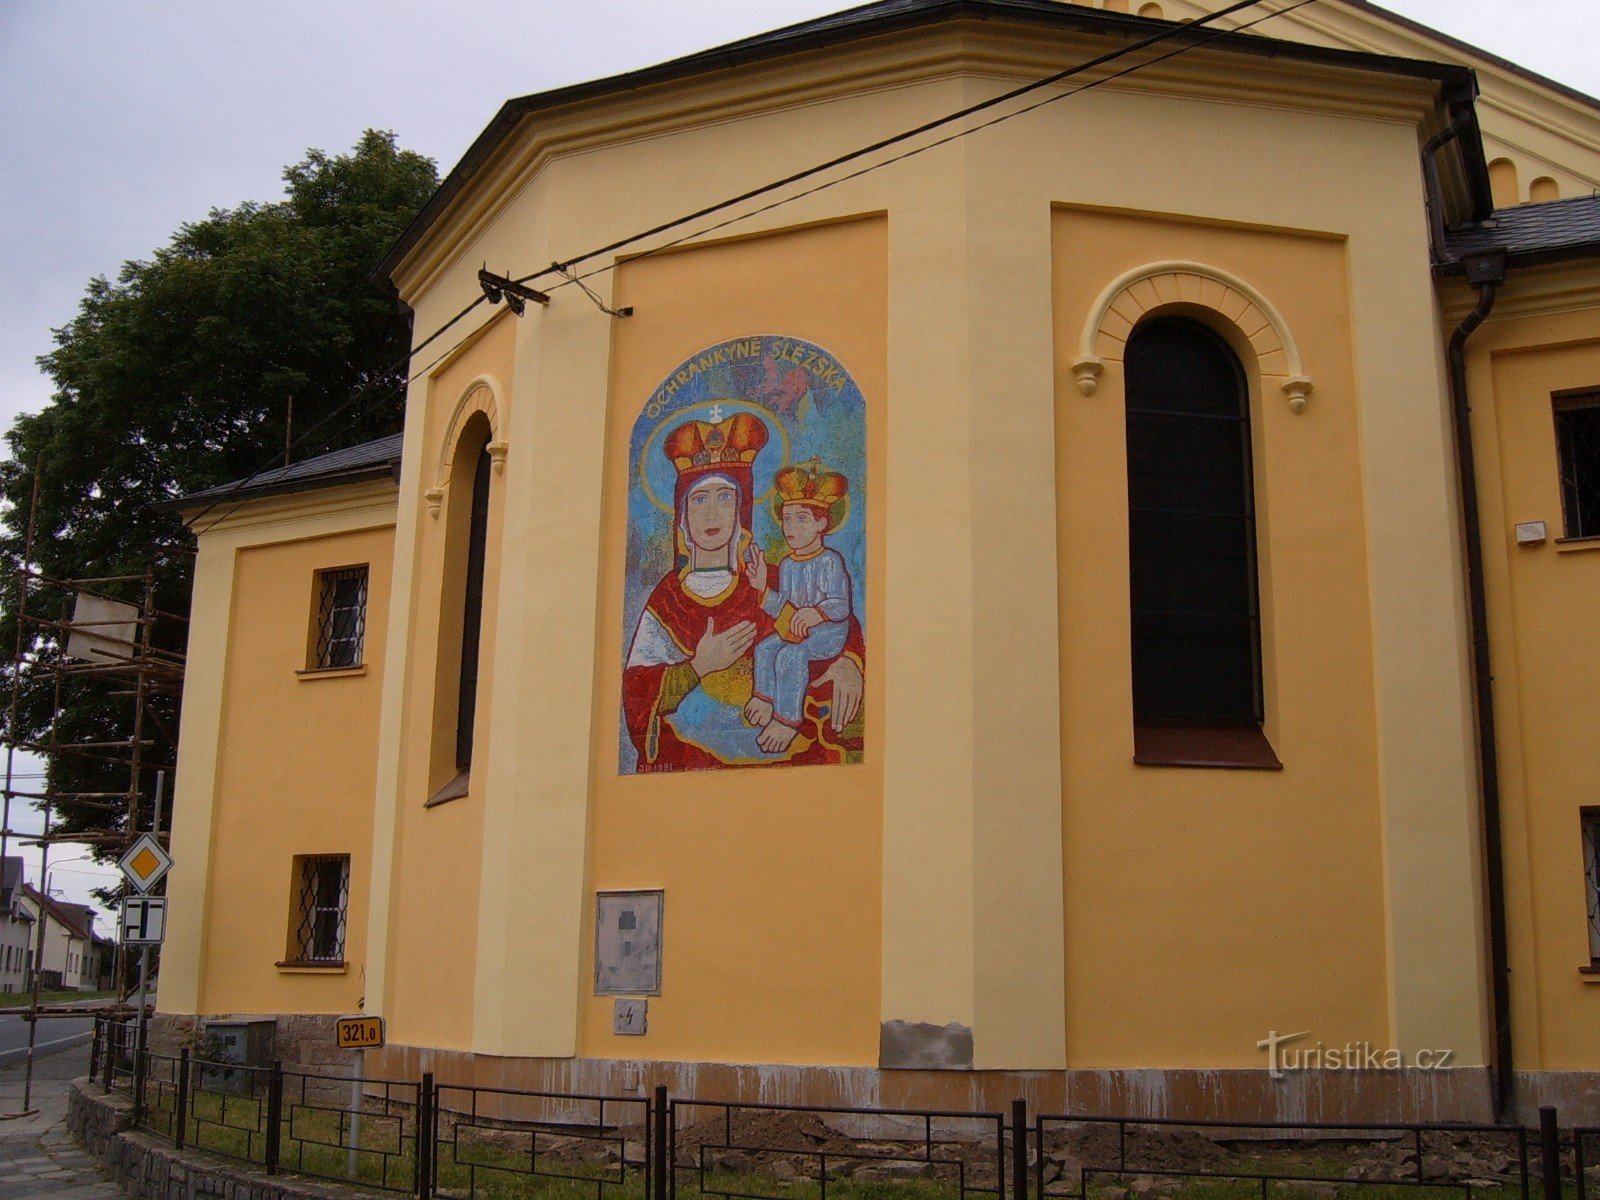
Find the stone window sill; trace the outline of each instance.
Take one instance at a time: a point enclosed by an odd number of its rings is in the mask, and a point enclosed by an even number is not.
[[[275,963],[277,970],[283,974],[347,974],[348,966],[345,962],[331,963],[312,963],[283,961]]]
[[[1579,967],[1579,973],[1585,983],[1600,984],[1600,962],[1596,962],[1586,966]]]
[[[1562,537],[1555,539],[1556,548],[1558,552],[1565,553],[1590,550],[1600,550],[1600,536],[1587,536],[1585,537]]]
[[[1142,721],[1135,723],[1135,765],[1151,766],[1265,770],[1283,770],[1282,765],[1262,730],[1253,724]]]
[[[424,803],[424,809],[432,808],[454,800],[463,798],[468,795],[470,784],[470,768],[463,768],[457,774]]]

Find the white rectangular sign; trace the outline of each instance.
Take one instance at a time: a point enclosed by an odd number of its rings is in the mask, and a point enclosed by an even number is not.
[[[164,938],[167,897],[127,897],[122,902],[120,921],[121,941],[125,944],[160,944]]]

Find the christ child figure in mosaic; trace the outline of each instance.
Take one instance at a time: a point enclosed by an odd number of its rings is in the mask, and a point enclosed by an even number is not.
[[[804,700],[814,664],[835,660],[844,649],[852,616],[851,581],[843,556],[825,544],[825,536],[844,517],[848,480],[815,460],[777,471],[775,481],[780,522],[788,553],[777,565],[775,586],[768,587],[770,570],[764,553],[755,546],[746,547],[744,565],[746,579],[761,598],[761,607],[773,620],[773,631],[755,646],[753,694],[743,711],[744,720],[759,730],[757,746],[767,753],[783,753],[795,738],[802,724]]]

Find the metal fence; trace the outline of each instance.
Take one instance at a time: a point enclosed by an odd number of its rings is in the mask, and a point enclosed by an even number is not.
[[[1366,1197],[1392,1189],[1433,1188],[1442,1195],[1511,1192],[1527,1200],[1536,1168],[1528,1131],[1519,1126],[1422,1124],[1395,1125],[1146,1119],[1059,1114],[1035,1117],[1035,1187],[1039,1200],[1085,1200],[1110,1186],[1144,1196],[1162,1196],[1192,1188],[1218,1200],[1239,1200],[1326,1196],[1358,1187]]]
[[[135,1125],[164,1140],[260,1167],[433,1200],[1056,1200],[1490,1200],[1600,1200],[1600,1126],[1558,1130],[1555,1109],[1544,1109],[1536,1131],[1509,1125],[1291,1123],[1138,1118],[1065,1113],[1030,1115],[1019,1099],[1009,1113],[782,1105],[670,1096],[661,1086],[650,1095],[598,1095],[437,1084],[429,1074],[418,1080],[356,1079],[174,1055],[135,1052],[133,1022],[102,1017],[91,1045],[91,1071],[100,1086],[130,1095]]]
[[[830,1196],[922,1191],[961,1200],[976,1195],[1005,1200],[1009,1186],[1017,1196],[1018,1183],[1006,1181],[1011,1165],[1019,1166],[1021,1187],[1026,1188],[1026,1125],[1018,1123],[1021,1140],[1009,1138],[1006,1117],[1002,1113],[806,1106],[677,1099],[669,1102],[668,1141],[670,1191],[675,1198],[681,1186],[690,1192],[736,1200],[788,1200],[797,1195],[826,1200]]]
[[[653,1184],[658,1155],[648,1097],[535,1092],[439,1084],[434,1088],[430,1108],[434,1149],[426,1182],[434,1195],[473,1199],[549,1192],[564,1197],[606,1200],[644,1200],[655,1195]]]

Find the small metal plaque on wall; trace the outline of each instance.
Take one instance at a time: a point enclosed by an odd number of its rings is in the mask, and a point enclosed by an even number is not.
[[[595,946],[595,995],[659,995],[661,986],[661,954],[663,891],[597,892],[597,916]],[[643,1005],[640,1001],[640,1029],[617,1032],[643,1032]]]
[[[643,998],[625,998],[619,997],[614,1000],[613,1032],[617,1035],[641,1036],[647,1033],[647,1015],[648,1001]]]

